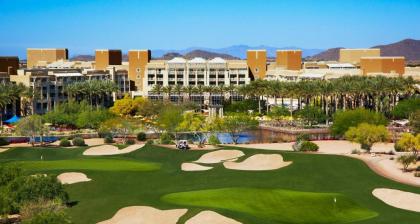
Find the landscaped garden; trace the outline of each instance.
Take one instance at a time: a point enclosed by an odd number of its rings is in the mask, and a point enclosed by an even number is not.
[[[388,188],[420,193],[420,189],[389,180],[377,175],[360,160],[341,156],[312,154],[296,152],[274,152],[282,155],[285,161],[292,161],[291,165],[276,170],[260,171],[244,171],[227,169],[220,164],[214,164],[212,170],[191,172],[181,171],[181,163],[195,161],[208,151],[194,151],[184,152],[148,144],[142,148],[127,154],[108,156],[84,156],[83,153],[88,147],[66,148],[14,148],[0,154],[0,164],[17,164],[24,169],[25,174],[46,174],[55,176],[65,172],[84,172],[91,181],[62,186],[69,196],[68,206],[65,211],[74,223],[94,223],[110,219],[119,209],[129,206],[149,206],[163,210],[187,208],[188,212],[180,218],[179,223],[183,223],[202,210],[211,210],[242,223],[351,223],[418,223],[420,213],[403,210],[392,207],[372,196],[372,190],[376,188]],[[246,155],[239,162],[255,154],[273,154],[272,151],[226,147],[222,147],[226,149],[239,149]]]

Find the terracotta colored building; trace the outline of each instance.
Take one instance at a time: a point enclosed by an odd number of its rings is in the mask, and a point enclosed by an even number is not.
[[[146,68],[147,64],[150,62],[151,58],[151,51],[149,50],[130,50],[128,53],[129,66],[128,75],[131,83],[134,90],[142,90],[143,84],[143,80],[145,76]]]
[[[47,64],[50,63],[60,60],[67,60],[68,58],[68,49],[63,48],[63,49],[54,48],[48,49],[47,48],[43,49],[42,48],[38,49],[32,48],[28,48],[27,51],[27,68],[30,68],[37,67],[38,63],[43,62]]]
[[[276,65],[280,67],[282,67],[287,70],[300,70],[302,66],[302,51],[300,50],[277,50],[276,55],[277,55],[276,60]]]
[[[122,54],[121,50],[110,50],[106,49],[104,50],[96,50],[95,53],[95,69],[100,70],[106,70],[106,68],[110,65],[121,65],[122,63]]]
[[[6,73],[10,75],[16,75],[19,68],[19,58],[17,57],[0,57],[0,72],[2,72]]]
[[[360,68],[363,75],[366,75],[370,73],[396,73],[402,76],[405,72],[405,58],[403,57],[362,57],[360,61]]]
[[[267,55],[266,50],[248,50],[247,53],[247,63],[249,71],[250,76],[254,79],[258,79],[256,78],[262,79],[266,76],[267,66]]]
[[[342,63],[349,63],[357,65],[359,65],[361,57],[380,57],[381,55],[380,49],[376,48],[371,48],[373,49],[340,49],[339,56],[339,62]]]

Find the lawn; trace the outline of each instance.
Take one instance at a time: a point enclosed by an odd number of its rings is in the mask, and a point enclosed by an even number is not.
[[[80,171],[86,173],[94,181],[65,186],[74,204],[68,211],[76,223],[94,223],[110,218],[119,209],[126,206],[141,205],[153,206],[160,209],[189,208],[188,214],[181,218],[180,224],[203,209],[212,210],[247,224],[300,223],[393,223],[416,224],[420,218],[420,214],[390,207],[372,196],[371,191],[379,187],[391,188],[420,193],[420,188],[400,184],[377,175],[359,160],[340,156],[309,154],[290,152],[280,152],[286,161],[293,161],[292,165],[277,170],[260,172],[227,170],[219,163],[213,170],[198,172],[185,172],[180,170],[180,163],[187,161],[194,161],[207,152],[199,151],[182,152],[148,145],[142,149],[125,155],[98,157],[89,157],[81,155],[85,148],[69,149],[52,148],[46,149],[19,148],[0,153],[0,162],[15,162],[22,163],[29,173],[45,173],[57,175],[65,171]],[[265,151],[249,149],[239,149],[244,151],[247,157],[257,153],[277,153],[272,151]],[[333,203],[335,197],[338,203]],[[41,154],[44,161],[40,161]]]

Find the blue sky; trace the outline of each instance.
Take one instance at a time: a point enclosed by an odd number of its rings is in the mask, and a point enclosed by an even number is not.
[[[68,47],[71,55],[81,53],[92,54],[97,48],[136,49],[180,49],[190,47],[204,47],[217,48],[240,44],[245,44],[253,46],[266,45],[277,47],[295,46],[303,48],[357,47],[370,47],[374,45],[390,43],[407,38],[420,39],[420,0],[352,0],[307,1],[267,0],[186,0],[182,1],[168,0],[93,0],[89,1],[85,0],[0,0],[0,55],[18,55],[25,58],[25,49],[29,47]]]

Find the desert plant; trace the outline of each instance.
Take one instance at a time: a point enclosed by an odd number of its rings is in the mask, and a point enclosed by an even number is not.
[[[9,143],[5,138],[1,137],[0,138],[0,146],[8,145]]]
[[[218,138],[215,134],[214,134],[210,135],[210,136],[208,140],[208,143],[212,145],[216,145],[221,144],[220,140]]]
[[[135,140],[133,139],[127,139],[125,143],[125,144],[130,145],[131,145],[135,144]]]
[[[104,143],[109,144],[114,143],[113,137],[110,135],[108,135],[104,137]]]
[[[66,138],[64,138],[60,140],[59,146],[64,147],[70,147],[71,146],[71,142]]]
[[[403,165],[404,169],[404,171],[408,171],[408,167],[411,163],[415,163],[417,160],[417,158],[411,154],[407,154],[405,155],[401,155],[401,156],[397,158],[397,161]]]
[[[80,137],[77,137],[72,140],[72,144],[75,146],[84,146],[86,145],[84,139]]]
[[[361,148],[370,151],[371,148],[374,143],[378,142],[382,142],[386,141],[389,137],[389,134],[387,130],[384,126],[380,125],[378,126],[366,123],[362,123],[355,127],[350,127],[349,130],[345,133],[345,137],[347,140],[361,144]]]
[[[170,134],[166,132],[165,132],[161,134],[160,137],[160,143],[163,144],[171,144],[172,142],[172,138]]]
[[[300,148],[299,151],[318,151],[319,147],[319,146],[312,142],[308,141],[304,141],[300,144]]]
[[[137,135],[137,140],[140,141],[145,141],[146,139],[146,133],[142,132],[139,132]]]

